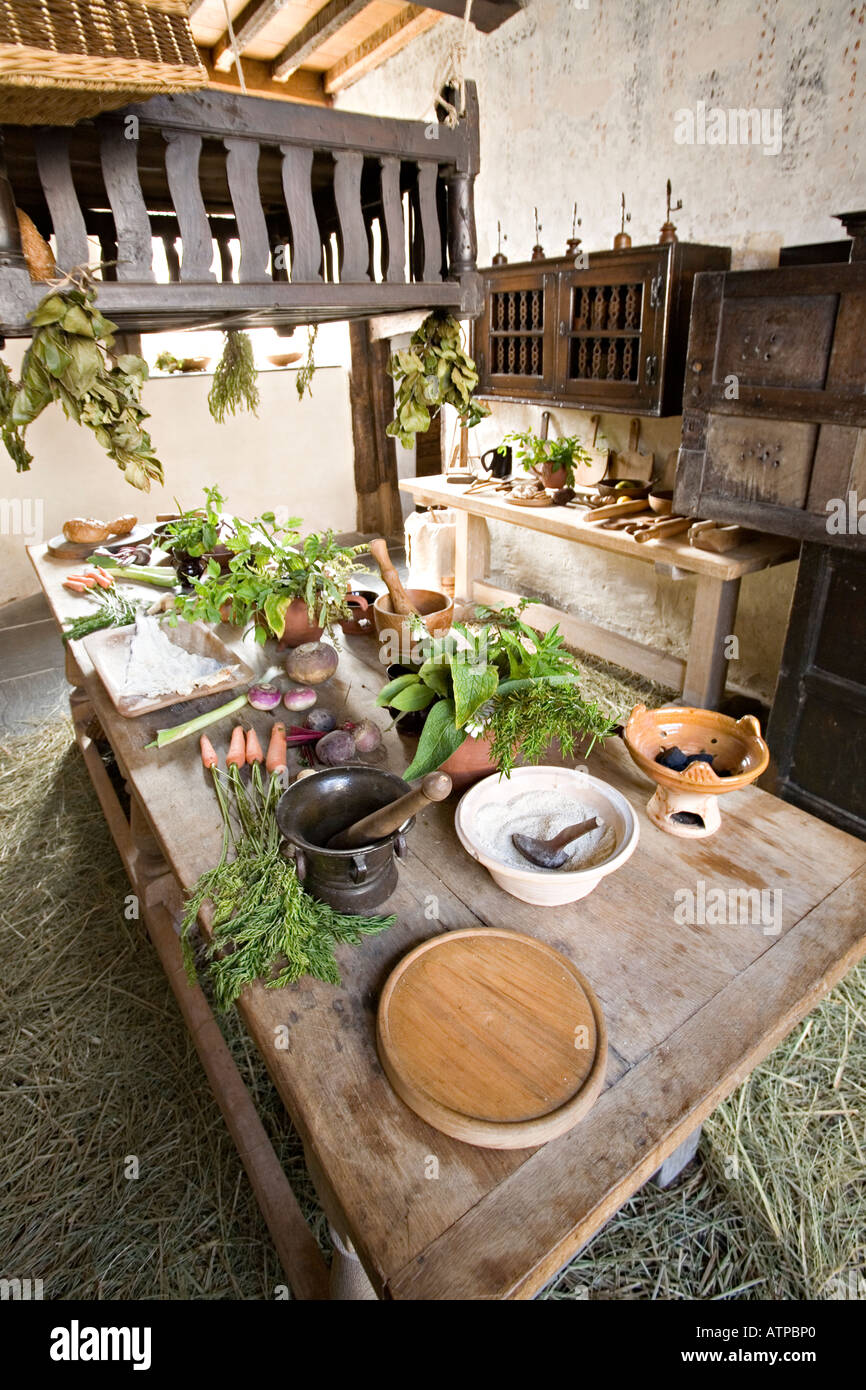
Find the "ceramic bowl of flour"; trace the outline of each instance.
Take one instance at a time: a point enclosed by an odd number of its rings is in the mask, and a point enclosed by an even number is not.
[[[512,896],[537,905],[558,905],[584,898],[606,876],[622,866],[635,850],[639,835],[638,821],[627,799],[607,783],[579,769],[549,766],[517,768],[508,780],[492,774],[463,795],[455,813],[455,829],[465,850],[488,870],[496,883]],[[538,868],[522,857],[511,842],[514,831],[543,839],[553,838],[560,830],[594,816],[599,820],[599,827],[569,846],[569,859],[563,867],[552,871]]]

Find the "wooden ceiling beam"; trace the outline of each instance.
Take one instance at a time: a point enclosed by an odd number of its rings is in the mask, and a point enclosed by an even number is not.
[[[415,38],[428,31],[441,20],[442,15],[430,7],[408,4],[388,22],[366,38],[325,72],[323,86],[326,94],[333,95],[347,88],[399,51]]]
[[[275,83],[272,77],[269,63],[243,57],[242,64],[248,95],[301,102],[309,104],[330,106],[333,100],[325,93],[321,73],[311,70],[303,70],[294,74],[285,82]],[[211,59],[211,50],[199,48],[199,54],[208,75],[208,86],[217,90],[241,91],[239,76],[234,66],[229,72],[216,70]]]
[[[485,33],[492,32],[508,19],[526,7],[526,0],[473,0],[471,21],[478,30]],[[465,0],[432,0],[427,7],[443,14],[462,18],[465,10]]]
[[[272,20],[276,16],[285,8],[286,0],[250,0],[232,23],[238,50],[242,55]],[[213,65],[219,71],[230,71],[234,63],[234,53],[227,29],[213,48]]]
[[[329,0],[288,43],[272,63],[271,74],[277,82],[284,82],[342,27],[366,8],[371,0]]]

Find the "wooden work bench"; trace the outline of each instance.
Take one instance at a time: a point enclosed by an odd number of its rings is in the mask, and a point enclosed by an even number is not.
[[[448,484],[444,475],[400,480],[399,487],[422,506],[455,508],[457,520],[455,571],[455,596],[465,601],[513,605],[521,595],[489,583],[489,521],[493,519],[645,562],[677,577],[696,575],[697,583],[688,655],[686,660],[615,633],[586,620],[540,603],[532,606],[532,626],[545,629],[557,623],[569,645],[639,673],[661,684],[681,691],[684,704],[717,709],[724,693],[727,670],[726,638],[733,633],[742,576],[797,558],[798,545],[786,539],[767,535],[721,555],[693,547],[678,537],[638,543],[630,534],[601,528],[588,522],[591,510],[574,504],[536,508],[514,505],[490,490],[468,494],[465,484]]]
[[[616,738],[589,759],[590,770],[622,791],[639,816],[641,840],[630,861],[581,902],[545,912],[509,897],[461,848],[453,829],[453,804],[441,804],[417,820],[389,909],[399,918],[392,930],[338,951],[343,977],[340,988],[309,979],[281,990],[248,989],[237,1007],[304,1142],[319,1197],[350,1255],[335,1261],[337,1285],[354,1266],[355,1284],[384,1297],[403,1300],[526,1299],[535,1295],[652,1174],[675,1172],[692,1150],[700,1123],[866,952],[866,845],[752,786],[724,797],[722,831],[707,841],[678,840],[654,828],[644,812],[651,789]],[[377,1062],[374,1012],[389,971],[412,946],[438,932],[480,924],[532,934],[569,956],[592,982],[605,1014],[610,1044],[605,1089],[585,1119],[563,1137],[534,1150],[496,1152],[467,1146],[427,1126],[396,1097]],[[184,978],[176,932],[183,896],[220,855],[221,820],[193,738],[156,752],[145,749],[156,727],[186,719],[207,701],[128,721],[115,712],[79,643],[70,655],[71,703],[78,741],[153,940],[265,1216],[295,1295],[327,1298],[327,1272],[201,990]],[[781,931],[768,936],[761,925],[678,924],[675,892],[700,883],[729,890],[766,889],[781,892]],[[348,640],[323,702],[353,718],[369,713],[382,678],[373,641],[361,637]],[[30,555],[57,618],[84,612],[87,601],[60,588],[68,566],[35,547]],[[125,812],[94,740],[110,743],[130,795]],[[402,772],[413,745],[392,733],[385,737],[389,767]],[[231,720],[208,730],[217,748],[226,752]],[[265,665],[275,654],[244,646],[246,659]],[[271,717],[249,710],[250,720],[264,736]]]

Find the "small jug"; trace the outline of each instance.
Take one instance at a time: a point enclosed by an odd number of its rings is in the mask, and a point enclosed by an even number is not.
[[[479,457],[482,468],[494,478],[501,479],[509,478],[512,471],[512,452],[510,446],[505,446],[503,454],[496,448],[491,448]],[[488,465],[487,460],[492,456],[492,461]]]

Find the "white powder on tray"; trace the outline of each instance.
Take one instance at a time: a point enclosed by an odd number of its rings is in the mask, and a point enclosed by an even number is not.
[[[105,648],[104,660],[112,679],[122,695],[141,699],[156,698],[170,694],[186,695],[197,689],[205,690],[223,680],[234,668],[222,664],[214,658],[190,652],[173,642],[155,617],[140,615],[126,642]]]
[[[616,850],[616,835],[613,827],[603,822],[594,809],[558,790],[542,790],[520,794],[505,802],[490,802],[480,808],[475,819],[474,836],[483,852],[511,867],[543,873],[552,872],[559,873],[596,866],[608,859]],[[512,842],[512,834],[518,833],[544,840],[551,838],[569,826],[587,820],[594,816],[599,819],[599,825],[569,846],[569,856],[557,871],[543,869],[522,855]]]

